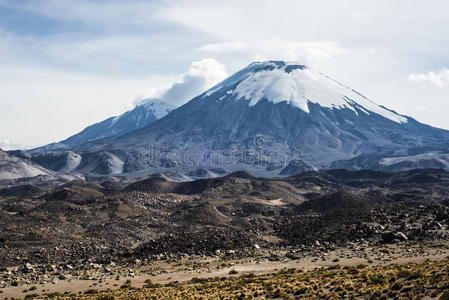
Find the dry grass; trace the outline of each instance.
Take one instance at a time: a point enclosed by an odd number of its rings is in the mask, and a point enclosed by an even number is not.
[[[100,292],[92,290],[82,295],[54,294],[49,296],[54,298],[99,299],[266,299],[270,298],[289,299],[338,299],[344,297],[350,299],[362,298],[367,299],[416,299],[426,296],[440,297],[445,300],[449,293],[449,260],[441,261],[428,261],[421,263],[411,263],[398,265],[380,266],[368,266],[362,265],[342,268],[337,265],[329,268],[316,270],[304,273],[294,269],[285,269],[275,273],[256,276],[252,274],[233,277],[202,279],[195,278],[188,282],[183,283],[173,282],[163,286],[149,282],[142,288],[135,288],[130,284],[120,289]]]

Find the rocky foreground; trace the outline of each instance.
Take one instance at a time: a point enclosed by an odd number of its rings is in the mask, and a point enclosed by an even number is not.
[[[192,298],[196,294],[249,298],[318,298],[326,296],[355,298],[438,297],[447,289],[449,225],[449,173],[441,170],[420,170],[395,173],[359,171],[332,170],[306,173],[282,179],[263,179],[241,171],[221,178],[199,180],[191,182],[175,182],[159,177],[149,177],[131,184],[125,184],[119,181],[73,182],[51,189],[22,186],[0,190],[0,297],[61,297],[76,294],[80,297],[103,298],[150,297]],[[403,269],[419,272],[419,276],[400,276],[395,273]],[[370,279],[371,274],[384,274],[381,279]],[[400,288],[392,289],[396,281],[402,284]]]
[[[449,295],[449,253],[447,247],[424,254],[426,258],[407,255],[405,251],[397,248],[391,255],[384,255],[385,259],[374,262],[358,257],[347,256],[351,250],[337,251],[324,258],[307,258],[295,260],[283,259],[279,261],[266,260],[260,257],[241,260],[224,259],[218,257],[206,260],[181,260],[175,263],[158,262],[126,269],[113,265],[93,266],[95,269],[64,269],[54,266],[49,270],[28,266],[18,272],[28,272],[28,280],[22,282],[16,281],[18,286],[8,287],[2,290],[3,296],[30,299],[193,299],[338,299],[342,298],[357,299],[446,299]],[[28,283],[43,274],[43,278],[52,282]],[[23,274],[21,279],[27,278]]]
[[[98,292],[94,290],[88,291],[79,298],[92,299],[107,299],[140,297],[144,298],[187,299],[266,299],[337,299],[346,298],[353,299],[357,298],[374,299],[417,299],[427,296],[443,300],[449,298],[449,260],[443,261],[384,266],[372,266],[360,265],[342,268],[338,265],[305,273],[295,268],[283,269],[274,273],[257,276],[253,274],[231,277],[216,277],[208,279],[194,278],[185,283],[172,282],[164,285],[155,284],[148,280],[141,289],[134,289],[130,283],[121,286],[119,290],[103,292]]]

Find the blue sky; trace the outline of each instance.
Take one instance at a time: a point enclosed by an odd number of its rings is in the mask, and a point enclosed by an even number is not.
[[[449,53],[448,17],[449,5],[447,1],[390,0],[372,1],[281,1],[198,1],[139,1],[35,0],[31,1],[0,0],[0,147],[7,148],[39,145],[63,139],[93,123],[131,108],[136,98],[163,93],[174,83],[189,90],[189,94],[206,88],[255,60],[275,59],[296,60],[306,64],[359,91],[374,101],[429,124],[449,129],[449,119],[446,115],[449,110]]]

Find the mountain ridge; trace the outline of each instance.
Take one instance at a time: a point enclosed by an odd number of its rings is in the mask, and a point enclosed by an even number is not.
[[[102,121],[98,122],[86,127],[80,132],[71,136],[70,137],[59,142],[53,143],[30,150],[30,152],[35,152],[53,150],[67,150],[78,145],[110,137],[120,136],[146,126],[163,117],[176,107],[170,104],[164,102],[158,99],[149,98],[141,101],[132,109],[120,115],[108,118]]]
[[[389,156],[407,155],[409,150],[424,147],[437,147],[449,141],[449,131],[422,124],[410,117],[404,116],[374,103],[360,93],[328,77],[301,64],[278,61],[253,63],[153,123],[125,134],[92,141],[75,146],[70,149],[100,167],[90,168],[86,159],[83,164],[85,171],[96,170],[101,174],[118,173],[178,171],[185,175],[199,169],[223,168],[228,173],[239,170],[246,169],[260,176],[275,176],[292,161],[300,160],[319,169],[332,167],[333,162],[349,160],[360,155],[376,153]]]
[[[145,140],[147,145],[160,146],[161,151],[168,148],[191,151],[185,145],[190,142],[195,144],[196,148],[219,149],[237,139],[240,147],[260,134],[264,137],[264,146],[279,144],[285,151],[299,149],[302,153],[309,152],[309,157],[305,157],[305,161],[322,167],[329,166],[332,161],[351,158],[365,152],[399,150],[433,143],[437,144],[442,140],[447,140],[449,136],[447,131],[422,124],[410,117],[396,115],[405,119],[392,120],[374,112],[368,115],[365,109],[356,103],[350,101],[348,105],[353,104],[352,108],[342,107],[325,107],[313,102],[308,102],[308,112],[285,101],[274,102],[261,98],[251,106],[251,100],[233,97],[233,90],[241,81],[235,82],[234,78],[245,79],[241,70],[216,86],[195,98],[165,118],[113,141],[111,145],[125,148],[129,146],[129,141]],[[338,156],[324,157],[326,150],[320,158],[312,153],[319,147],[326,147],[339,150]],[[266,69],[267,64],[261,64],[256,73]],[[170,145],[164,139],[171,136]],[[251,64],[248,68],[253,70],[255,65]],[[294,140],[289,139],[288,135],[293,135]],[[350,143],[355,139],[358,143]]]

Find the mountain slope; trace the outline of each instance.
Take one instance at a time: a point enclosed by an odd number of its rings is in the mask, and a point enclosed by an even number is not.
[[[315,168],[306,163],[301,160],[292,160],[288,165],[279,172],[279,175],[293,175],[306,172],[313,171],[315,170]]]
[[[0,180],[10,180],[24,178],[33,177],[41,175],[53,175],[52,172],[32,162],[9,154],[1,150],[0,151]]]
[[[230,169],[238,169],[247,166],[264,170],[271,164],[287,165],[291,160],[300,158],[306,162],[319,167],[327,167],[336,160],[349,159],[364,153],[396,152],[405,153],[408,148],[442,143],[449,141],[449,132],[422,124],[409,117],[403,116],[376,104],[355,91],[325,76],[302,65],[275,61],[275,62],[254,63],[171,113],[164,118],[146,127],[108,142],[107,149],[118,149],[140,153],[138,164],[134,161],[123,169],[131,170],[155,166],[162,160],[170,158],[176,162],[175,166],[202,165],[215,165],[211,151],[220,162],[225,161]],[[158,156],[154,162],[154,156],[146,161],[141,152],[148,151],[149,144]],[[188,162],[185,155],[192,155],[194,162]],[[165,155],[166,151],[176,150],[172,156]],[[269,157],[274,153],[276,158]]]
[[[335,161],[331,166],[333,168],[343,168],[351,170],[369,169],[373,170],[392,171],[403,171],[415,169],[444,169],[449,170],[449,154],[447,150],[439,151],[436,147],[433,151],[428,151],[422,150],[417,153],[409,153],[406,155],[390,155],[385,153],[362,155],[356,157],[348,160]]]
[[[387,154],[391,156],[407,155],[409,150],[425,146],[429,149],[449,142],[449,132],[420,123],[413,119],[376,104],[359,93],[316,71],[300,64],[280,61],[270,61],[252,64],[150,125],[120,136],[98,140],[71,148],[83,157],[82,164],[86,172],[114,173],[139,171],[154,172],[177,170],[186,174],[200,168],[220,168],[228,172],[245,169],[262,176],[275,176],[291,162],[299,160],[318,168],[329,168],[334,161],[348,160],[361,155],[378,154]],[[90,168],[85,156],[101,158],[100,167]],[[93,164],[99,163],[92,159]]]
[[[35,151],[58,150],[65,149],[69,149],[74,146],[82,144],[87,142],[120,135],[125,134],[146,126],[163,117],[176,107],[161,101],[157,99],[145,99],[133,109],[126,112],[119,116],[109,118],[105,120],[87,127],[80,132],[62,141],[32,150]]]

